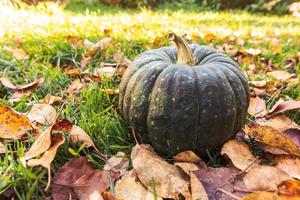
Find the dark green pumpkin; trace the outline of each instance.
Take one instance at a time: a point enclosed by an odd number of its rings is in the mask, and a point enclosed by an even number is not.
[[[177,46],[170,46],[146,51],[140,54],[126,71],[122,79],[120,87],[120,96],[119,107],[123,116],[137,132],[139,137],[144,143],[149,142],[157,152],[163,155],[172,155],[187,150],[193,150],[201,155],[205,155],[207,149],[213,149],[220,145],[232,137],[242,128],[247,112],[249,96],[249,90],[247,81],[237,63],[224,54],[220,53],[209,47],[196,44],[187,45],[182,38],[172,34],[172,36]]]

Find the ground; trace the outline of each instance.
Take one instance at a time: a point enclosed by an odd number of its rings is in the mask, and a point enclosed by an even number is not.
[[[112,79],[104,79],[100,85],[91,84],[81,92],[79,96],[69,96],[66,91],[72,81],[79,77],[67,76],[64,67],[70,67],[79,68],[84,48],[73,48],[68,40],[69,36],[79,37],[94,42],[106,37],[112,38],[113,46],[97,53],[87,67],[90,71],[100,66],[100,62],[113,63],[113,54],[120,49],[131,61],[140,53],[150,48],[156,48],[170,44],[166,37],[167,33],[174,32],[181,34],[187,34],[187,38],[204,45],[210,45],[218,48],[224,45],[232,45],[237,49],[254,49],[263,51],[260,56],[241,62],[242,70],[249,70],[249,66],[268,60],[272,60],[272,66],[276,69],[287,70],[300,76],[299,62],[291,69],[286,69],[287,60],[295,58],[300,49],[300,20],[289,16],[266,16],[239,11],[214,12],[193,8],[174,9],[170,7],[164,7],[154,10],[133,10],[107,7],[102,5],[88,5],[80,4],[60,5],[53,3],[44,3],[34,7],[24,6],[20,9],[16,7],[0,7],[0,77],[8,77],[16,84],[20,85],[44,78],[43,86],[34,92],[30,97],[25,97],[13,103],[9,101],[12,94],[10,90],[0,86],[0,103],[11,107],[20,112],[27,112],[31,106],[42,99],[49,93],[63,97],[64,107],[59,114],[60,119],[68,119],[85,130],[90,135],[101,152],[111,155],[119,151],[128,152],[134,144],[129,127],[121,118],[117,108],[118,96],[108,94],[104,89],[117,89],[121,78],[116,76]],[[16,142],[8,148],[14,151],[1,156],[0,163],[1,180],[0,185],[1,194],[9,188],[13,189],[19,199],[43,199],[43,195],[48,195],[43,190],[47,181],[46,170],[38,167],[34,168],[24,168],[19,159],[30,145],[32,141],[24,143]],[[59,151],[55,160],[52,165],[52,174],[63,164],[74,156],[86,155],[93,165],[100,168],[104,164],[92,150],[88,150],[73,145],[68,141]],[[263,96],[267,101],[269,108],[280,97],[287,99],[300,99],[300,87],[296,86],[271,97]],[[22,48],[29,57],[23,60],[16,59],[7,48]],[[261,69],[259,73],[254,76],[248,76],[252,80],[262,80],[266,78],[266,70]]]

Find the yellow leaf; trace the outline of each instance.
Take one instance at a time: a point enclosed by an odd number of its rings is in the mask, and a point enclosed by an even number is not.
[[[300,151],[298,147],[295,143],[272,127],[268,126],[265,126],[255,125],[250,127],[247,134],[251,137],[255,139],[257,141],[272,147],[278,148],[293,155],[298,156],[300,157]]]
[[[9,139],[11,138],[16,139],[20,137],[25,134],[29,131],[32,130],[31,124],[27,117],[23,115],[17,113],[11,109],[2,105],[0,105],[0,138]]]
[[[51,144],[50,148],[46,151],[44,153],[39,159],[32,159],[27,162],[27,165],[32,167],[40,165],[44,167],[48,170],[48,181],[47,185],[45,189],[46,191],[49,187],[51,182],[51,171],[50,166],[56,155],[57,149],[64,143],[65,139],[63,135],[58,134],[55,134],[51,135]]]

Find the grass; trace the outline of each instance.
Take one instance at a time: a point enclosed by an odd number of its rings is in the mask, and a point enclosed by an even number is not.
[[[61,111],[59,117],[68,119],[85,130],[93,139],[96,145],[103,153],[111,155],[119,151],[128,152],[134,143],[129,129],[118,113],[117,105],[118,97],[114,95],[109,95],[101,90],[108,88],[117,88],[121,78],[115,77],[113,81],[105,79],[102,85],[91,84],[77,97],[70,98],[65,91],[74,78],[68,77],[61,66],[78,66],[84,52],[83,48],[73,49],[67,41],[67,36],[77,36],[95,42],[104,37],[112,37],[114,48],[101,51],[93,59],[87,69],[92,70],[101,64],[99,62],[113,62],[113,53],[119,49],[129,58],[133,59],[144,50],[170,44],[166,39],[166,34],[172,31],[182,34],[188,33],[188,37],[201,44],[220,46],[225,43],[232,43],[229,37],[235,35],[241,39],[245,40],[244,48],[259,48],[264,49],[262,55],[259,59],[271,59],[278,69],[283,69],[286,60],[295,57],[296,53],[300,51],[300,20],[289,16],[280,17],[276,16],[253,15],[242,11],[215,12],[209,11],[200,11],[194,8],[181,10],[168,7],[162,7],[154,11],[144,9],[136,10],[113,8],[101,5],[69,4],[42,3],[35,7],[24,6],[20,9],[10,6],[0,6],[0,77],[4,76],[9,77],[15,84],[22,84],[36,80],[41,77],[45,79],[43,86],[34,92],[32,96],[24,98],[17,102],[12,103],[8,101],[12,92],[0,86],[0,103],[11,107],[21,112],[27,112],[32,105],[40,100],[48,93],[64,97],[65,108]],[[18,199],[43,199],[50,193],[42,191],[47,182],[46,170],[38,167],[34,168],[24,168],[19,159],[31,144],[31,142],[23,143],[17,141],[6,147],[11,151],[0,157],[0,194],[15,192]],[[96,167],[100,167],[104,164],[92,150],[88,150],[72,144],[67,140],[66,144],[61,147],[55,160],[52,165],[52,174],[67,161],[77,155],[85,155]],[[16,60],[4,47],[16,48],[19,40],[21,41],[19,47],[25,50],[30,57],[26,60]],[[299,86],[290,89],[276,97],[300,99],[300,90]],[[278,55],[274,55],[272,51],[272,38],[277,38],[283,51]],[[299,63],[293,71],[300,77]],[[244,63],[241,67],[246,70],[250,63]],[[204,36],[213,33],[211,39]],[[271,99],[268,107],[275,102]],[[257,79],[262,77],[253,77]]]

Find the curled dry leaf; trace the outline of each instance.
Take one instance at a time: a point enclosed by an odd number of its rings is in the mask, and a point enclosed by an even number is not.
[[[201,161],[202,161],[200,157],[197,156],[194,152],[190,151],[186,151],[182,152],[174,156],[173,157],[174,161],[181,162],[188,162],[197,163]]]
[[[84,86],[84,84],[79,80],[81,79],[77,79],[73,81],[72,82],[67,90],[67,92],[71,97],[71,95],[75,95],[79,94],[81,90]]]
[[[291,78],[296,77],[296,74],[292,74],[286,71],[275,70],[271,72],[266,73],[268,74],[267,75],[272,77],[273,78],[277,80],[283,81],[287,81]]]
[[[72,187],[75,182],[82,176],[86,174],[90,174],[91,172],[95,170],[92,166],[88,161],[86,157],[78,157],[71,160],[65,164],[56,172],[54,180],[51,186],[52,191],[51,196],[53,200],[59,200],[72,199],[76,200],[78,199]]]
[[[26,116],[20,114],[9,108],[2,105],[0,105],[0,138],[9,139],[11,138],[15,139],[20,137],[27,133],[28,131],[32,130],[32,127],[30,122]]]
[[[256,191],[276,191],[277,187],[278,184],[284,180],[289,179],[290,177],[287,173],[275,167],[271,166],[266,166],[258,165],[258,166],[251,168],[246,174],[243,178],[243,181],[246,187],[251,190]]]
[[[47,94],[44,98],[41,103],[44,103],[52,105],[53,104],[59,103],[62,99],[62,97],[56,96],[50,95],[52,94]]]
[[[112,78],[116,72],[117,69],[114,67],[103,67],[96,69],[94,73],[94,76],[105,76],[109,78]]]
[[[45,189],[46,191],[49,187],[51,182],[51,171],[50,166],[56,155],[56,153],[59,147],[60,146],[64,143],[65,139],[63,135],[57,134],[52,134],[51,137],[51,145],[47,151],[38,159],[32,159],[27,162],[27,165],[32,167],[40,165],[44,167],[48,170],[48,181],[47,185]]]
[[[28,160],[37,156],[43,153],[48,150],[51,144],[51,136],[52,126],[50,126],[44,131],[43,131],[32,145],[30,149],[25,153],[24,159],[27,160]]]
[[[244,192],[240,192],[234,189],[235,188],[239,188],[240,191],[246,190],[242,180],[237,179],[237,178],[240,172],[238,169],[232,168],[227,168],[223,167],[217,168],[208,167],[207,169],[202,168],[197,171],[194,172],[197,177],[200,181],[204,187],[209,199],[212,200],[220,200],[218,199],[227,200],[232,200],[231,196],[223,192],[220,192],[220,190],[228,191],[228,193],[232,192],[231,194],[235,196],[240,197],[244,196],[245,194]]]
[[[289,156],[285,156],[281,155],[283,156],[275,156],[274,160],[276,161],[276,167],[281,170],[285,172],[291,177],[295,178],[300,179],[300,159],[293,157]]]
[[[300,196],[300,182],[299,180],[291,179],[289,180],[285,180],[280,183],[277,187],[277,190],[279,195],[294,196],[299,198]]]
[[[194,173],[195,172],[190,172],[190,176],[191,192],[191,199],[194,200],[200,199],[203,200],[209,200],[208,195],[206,192],[204,187],[200,181]]]
[[[280,132],[282,132],[287,129],[292,128],[298,128],[299,126],[292,120],[288,117],[284,115],[277,115],[268,120],[260,120],[256,121],[261,125],[273,127],[275,129]]]
[[[275,114],[284,112],[297,109],[300,109],[300,101],[295,101],[293,100],[287,101],[280,100],[270,109],[269,114]]]
[[[155,194],[145,189],[145,188],[139,180],[134,170],[130,170],[127,174],[123,175],[121,179],[116,182],[115,191],[115,195],[117,199],[128,200],[142,200],[140,199],[147,200],[162,200],[162,198],[158,196],[155,199]]]
[[[62,120],[57,120],[53,126],[52,129],[54,131],[63,131],[68,132],[72,129],[73,125],[69,120],[64,119]]]
[[[186,199],[190,199],[189,183],[185,176],[182,174],[176,166],[170,164],[165,161],[157,155],[149,145],[136,145],[132,150],[131,155],[132,165],[136,172],[139,179],[148,190],[152,192],[152,185],[154,184],[156,189],[157,195],[164,198],[174,198],[174,199],[178,198],[181,193]]]
[[[191,174],[189,173],[197,170],[199,170],[199,168],[195,163],[185,162],[175,162],[174,165],[179,167],[181,169],[188,175]]]
[[[34,104],[30,111],[27,115],[28,119],[32,122],[37,122],[40,124],[45,125],[49,125],[54,123],[56,119],[57,113],[54,107],[48,104]]]
[[[255,125],[251,126],[247,134],[251,137],[255,139],[257,141],[272,147],[278,148],[284,151],[296,156],[300,156],[300,150],[296,144],[293,141],[282,134],[275,129],[269,126],[266,126]]]
[[[119,173],[124,174],[129,166],[129,160],[126,156],[124,152],[117,152],[117,154],[108,159],[107,162],[103,168],[105,170],[110,170],[116,172],[121,172]]]
[[[0,78],[0,83],[5,87],[9,89],[15,90],[16,88],[17,90],[17,86],[14,85],[9,78],[3,77]]]
[[[257,165],[258,164],[258,160],[253,156],[248,146],[244,143],[239,142],[235,140],[230,140],[223,145],[221,152],[222,155],[225,155],[230,159],[234,166],[243,171],[251,167],[253,167]]]
[[[249,105],[248,109],[248,113],[253,116],[258,117],[262,117],[266,115],[267,113],[266,105],[264,100],[257,96],[256,98],[252,97],[251,96]]]
[[[72,129],[69,132],[71,139],[73,143],[77,143],[78,142],[85,145],[86,148],[92,147],[96,149],[97,149],[94,144],[92,140],[88,134],[87,136],[87,133],[78,126],[74,125],[73,125]]]

